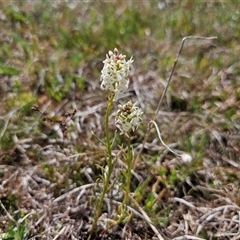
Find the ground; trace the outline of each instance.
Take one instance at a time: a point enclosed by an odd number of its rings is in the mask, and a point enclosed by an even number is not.
[[[105,131],[105,117],[108,94],[100,89],[101,70],[108,51],[116,48],[129,59],[132,55],[134,61],[129,78],[130,84],[124,97],[138,103],[143,112],[141,127],[131,135],[131,146],[133,154],[130,200],[128,204],[129,218],[115,224],[124,194],[123,186],[126,181],[123,174],[126,165],[125,148],[126,138],[117,134],[113,152],[115,166],[111,178],[112,187],[105,197],[101,217],[90,239],[240,239],[240,183],[239,179],[240,145],[240,82],[239,42],[240,4],[233,1],[224,2],[216,1],[103,1],[91,2],[69,1],[2,1],[0,13],[0,157],[0,239],[88,239],[102,188],[101,173],[106,164]],[[113,113],[124,98],[114,103],[109,122],[110,135],[113,139],[116,129]],[[150,120],[155,120],[165,145],[163,145],[153,124],[149,125]]]

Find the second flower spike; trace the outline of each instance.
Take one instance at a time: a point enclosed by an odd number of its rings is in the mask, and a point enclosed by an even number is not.
[[[125,136],[129,137],[129,133],[130,131],[134,131],[138,128],[140,124],[142,119],[141,117],[143,113],[136,105],[136,103],[133,104],[130,100],[126,104],[122,105],[118,105],[118,110],[115,114],[115,122],[116,126],[121,130],[120,134],[124,134]]]

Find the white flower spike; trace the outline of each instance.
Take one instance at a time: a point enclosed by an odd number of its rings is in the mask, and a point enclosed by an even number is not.
[[[119,98],[126,90],[128,88],[129,82],[128,78],[132,64],[133,60],[131,57],[127,62],[126,60],[126,56],[121,54],[120,55],[118,51],[115,47],[114,52],[110,51],[109,52],[106,56],[106,58],[103,62],[104,64],[103,68],[101,72],[101,79],[100,77],[101,85],[101,89],[104,90],[108,91],[115,94],[115,98]]]
[[[126,104],[122,105],[118,105],[118,110],[115,114],[115,123],[118,128],[119,128],[121,136],[122,135],[124,135],[128,137],[129,139],[129,135],[128,134],[131,130],[134,131],[138,128],[140,124],[142,119],[141,117],[143,113],[136,105],[136,103],[133,104],[130,100]]]

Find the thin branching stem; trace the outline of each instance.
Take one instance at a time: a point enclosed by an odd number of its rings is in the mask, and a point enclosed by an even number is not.
[[[176,58],[174,61],[172,69],[166,85],[162,95],[160,99],[154,116],[153,121],[155,121],[157,117],[159,111],[164,97],[165,97],[167,91],[176,67],[178,61],[182,51],[185,41],[189,39],[202,40],[210,40],[218,38],[216,37],[204,37],[192,36],[188,36],[183,38]]]
[[[156,121],[158,114],[164,98],[168,89],[168,88],[177,65],[177,63],[181,54],[185,41],[190,39],[193,40],[212,40],[218,38],[216,37],[208,37],[192,36],[188,36],[183,38],[180,46],[179,49],[176,59],[174,61],[171,72],[170,73],[169,77],[167,81],[167,83],[162,94],[155,112],[153,119],[153,121]],[[144,148],[145,144],[146,143],[148,138],[150,134],[150,131],[147,131],[143,140],[143,143],[141,148],[138,154],[138,156],[140,156]]]

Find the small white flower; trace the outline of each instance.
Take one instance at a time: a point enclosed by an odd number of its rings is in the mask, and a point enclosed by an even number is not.
[[[142,118],[141,117],[143,113],[136,105],[136,103],[133,104],[130,100],[126,104],[122,105],[118,105],[118,110],[115,114],[115,123],[118,128],[119,128],[120,132],[121,135],[125,134],[128,138],[129,137],[128,133],[131,131],[135,131],[139,126],[141,122]]]
[[[126,56],[121,54],[120,55],[118,51],[115,47],[114,52],[114,54],[111,50],[106,56],[106,59],[103,61],[104,65],[102,70],[101,73],[101,79],[100,77],[101,85],[101,89],[109,91],[115,94],[115,98],[121,96],[128,87],[129,83],[128,77],[133,61],[131,57],[127,62],[126,60]]]

